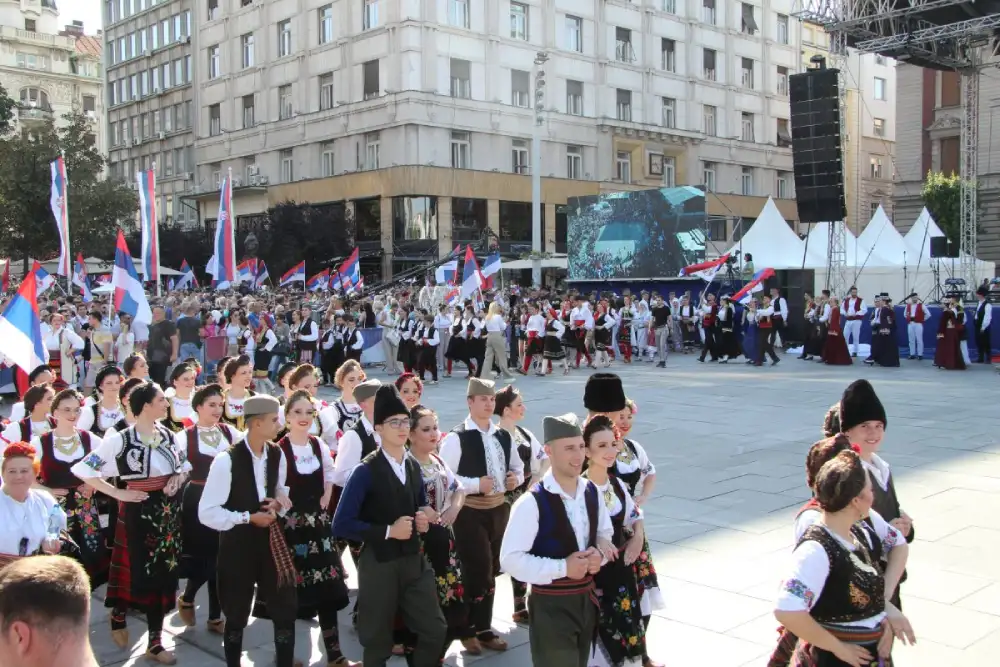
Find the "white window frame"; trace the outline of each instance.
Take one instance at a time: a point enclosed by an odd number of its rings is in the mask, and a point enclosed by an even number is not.
[[[380,159],[380,132],[370,132],[365,135],[365,170],[375,170],[379,169]]]
[[[332,72],[319,76],[319,110],[323,111],[331,109],[335,106],[334,78]]]
[[[672,156],[663,156],[663,174],[662,185],[669,188],[676,187],[676,158]]]
[[[752,196],[755,194],[754,189],[754,171],[752,167],[742,167],[741,174],[741,191],[744,196]]]
[[[320,165],[321,177],[331,177],[335,175],[335,154],[334,150],[335,146],[333,141],[321,143],[320,148],[321,152],[320,157]]]
[[[631,175],[631,152],[627,151],[616,151],[616,179],[624,184],[629,184],[632,182]]]
[[[624,89],[616,89],[616,105],[617,119],[621,121],[628,122],[632,122],[632,97],[631,92]],[[627,104],[626,102],[618,101],[618,92],[625,92],[629,93]]]
[[[871,157],[870,160],[870,178],[882,180],[883,164],[881,158]]]
[[[662,0],[662,11],[673,14],[676,14],[676,0]]]
[[[279,87],[278,92],[279,119],[283,120],[291,118],[294,114],[293,101],[293,93],[292,84],[287,84]]]
[[[255,60],[255,39],[253,33],[247,33],[241,36],[242,68],[247,69],[254,66]]]
[[[780,14],[780,12],[777,16],[776,41],[780,44],[786,45],[789,44],[789,19],[788,15]]]
[[[717,176],[716,167],[716,163],[712,162],[703,162],[702,166],[703,168],[703,184],[707,192],[714,192],[716,189],[716,180]]]
[[[219,45],[208,47],[209,63],[209,69],[208,76],[209,80],[218,78],[221,74],[221,50]]]
[[[379,27],[379,0],[363,0],[363,30],[370,30]]]
[[[528,5],[518,2],[510,2],[510,38],[523,41],[529,41],[529,9]]]
[[[525,175],[530,173],[530,154],[527,140],[515,139],[511,143],[512,167],[512,173],[522,174]]]
[[[671,72],[676,72],[676,41],[672,39],[661,38],[661,66],[664,71]],[[669,49],[662,47],[669,46]]]
[[[741,57],[741,82],[743,87],[751,90],[754,89],[754,71],[753,60],[749,58]],[[745,67],[746,61],[750,62],[750,68]]]
[[[256,97],[252,94],[240,97],[240,106],[242,121],[241,129],[248,129],[254,127],[256,123]],[[247,97],[253,98],[251,106],[247,107],[245,103]]]
[[[718,136],[718,112],[717,107],[710,105],[703,105],[703,133],[708,136]]]
[[[873,93],[874,99],[882,101],[887,100],[887,79],[879,77],[874,77]]]
[[[789,198],[788,179],[785,172],[778,172],[776,183],[776,198],[783,199]]]
[[[571,93],[567,84],[566,104],[567,113],[568,115],[581,116],[583,115],[583,95],[582,90],[583,86],[582,82],[574,82],[576,83],[580,83],[581,92],[578,94]]]
[[[471,169],[471,136],[469,132],[456,131],[452,131],[450,144],[451,150],[451,166],[455,169]]]
[[[672,98],[664,97],[660,99],[662,103],[661,122],[663,127],[671,129],[676,128],[676,99]]]
[[[582,146],[576,145],[567,145],[566,149],[567,167],[567,172],[566,177],[569,179],[583,179],[583,150]]]
[[[455,27],[467,29],[470,27],[470,0],[449,0],[449,24]]]
[[[321,7],[317,10],[318,24],[318,44],[326,44],[334,41],[334,24],[333,5],[329,4]]]
[[[788,83],[789,72],[787,66],[784,72],[781,72],[781,66],[777,66],[776,71],[776,86],[778,95],[784,96],[788,96]]]
[[[878,137],[885,137],[885,119],[879,118],[873,118],[873,134]]]
[[[566,41],[566,48],[571,51],[583,53],[583,20],[579,17],[567,14],[565,17]]]
[[[292,52],[292,34],[291,19],[287,19],[277,24],[278,52],[278,58],[290,56]]]
[[[716,25],[717,13],[716,0],[702,0],[702,22],[711,25]]]
[[[755,139],[754,125],[755,121],[753,114],[748,112],[741,112],[741,140],[754,143]]]
[[[284,150],[280,152],[280,174],[282,183],[290,183],[294,181],[294,154],[292,150]]]

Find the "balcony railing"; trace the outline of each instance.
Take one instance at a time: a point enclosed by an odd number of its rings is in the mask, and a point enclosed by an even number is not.
[[[50,35],[21,29],[8,26],[0,26],[0,40],[16,40],[29,43],[39,44],[54,48],[58,48],[75,51],[75,38],[71,37],[56,35]]]
[[[19,120],[23,122],[28,121],[50,121],[54,119],[54,114],[51,108],[47,107],[24,105],[19,104],[17,108],[17,115]]]

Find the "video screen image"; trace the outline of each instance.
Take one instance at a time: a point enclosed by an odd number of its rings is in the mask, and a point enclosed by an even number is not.
[[[568,277],[569,281],[672,278],[677,276],[681,268],[704,261],[706,241],[705,224],[705,193],[697,187],[684,186],[680,187],[614,193],[572,198],[568,202]]]

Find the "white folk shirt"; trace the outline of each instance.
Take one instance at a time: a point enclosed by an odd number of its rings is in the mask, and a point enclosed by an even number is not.
[[[526,332],[536,332],[540,336],[544,335],[545,331],[545,318],[541,315],[533,315],[528,318],[528,321],[526,327]]]
[[[847,317],[859,317],[864,316],[868,309],[863,299],[856,297],[848,297],[843,303],[841,307],[841,312]]]
[[[571,324],[582,320],[584,323],[583,328],[586,330],[592,330],[594,327],[594,320],[593,315],[588,306],[585,305],[580,307],[572,309],[570,318]]]
[[[54,497],[47,492],[37,489],[29,489],[27,497],[22,504],[0,490],[0,554],[15,556],[21,555],[21,540],[28,539],[23,555],[30,555],[38,551],[52,529],[65,530],[67,526],[67,517]]]
[[[61,349],[60,340],[61,335],[72,350],[82,351],[85,345],[83,339],[65,325],[58,330],[53,330],[50,326],[43,323],[41,326],[41,332],[45,346],[48,350],[52,351]]]
[[[96,448],[92,448],[90,455],[72,466],[71,471],[75,476],[83,480],[89,479],[117,477],[119,473],[117,458],[124,448],[123,434],[119,432],[112,432],[105,435]],[[190,471],[192,467],[186,459],[186,448],[178,448],[172,439],[160,443],[149,456],[149,478],[168,476]],[[173,448],[173,457],[154,451],[160,448]],[[174,467],[174,461],[181,461],[180,470]]]
[[[105,408],[103,404],[98,407],[97,428],[103,432],[114,427],[117,422],[124,418],[125,414],[123,408],[120,404],[111,409]],[[94,422],[93,399],[87,399],[81,413],[80,419],[77,424],[77,428],[88,431],[95,426]]]
[[[198,452],[213,459],[223,452],[227,451],[231,445],[229,440],[223,434],[215,448],[206,442],[204,436],[214,432],[221,432],[224,428],[229,434],[234,444],[241,442],[245,437],[246,433],[228,424],[220,423],[208,428],[202,427],[197,427],[198,441]],[[188,446],[188,437],[187,430],[185,429],[174,434],[174,444],[177,449],[186,451]]]
[[[923,315],[923,322],[925,323],[929,321],[931,314],[925,305],[921,303],[916,304],[910,304],[906,305],[905,318],[908,321],[914,320],[922,310]]]
[[[529,553],[538,534],[539,516],[538,506],[533,493],[525,493],[513,505],[503,538],[500,553],[501,569],[517,580],[536,585],[546,585],[567,576],[565,559],[542,558]],[[590,482],[582,477],[578,478],[575,495],[566,494],[549,470],[542,478],[541,483],[546,490],[559,496],[563,503],[580,551],[587,550],[590,526],[586,505],[585,491]],[[611,518],[605,503],[598,502],[597,537],[611,541],[613,534]]]
[[[363,445],[360,436],[352,429],[348,430],[340,437],[336,450],[337,454],[334,464],[334,470],[332,476],[332,482],[338,486],[344,487],[352,472],[360,462]],[[374,432],[374,428],[366,416],[362,413],[358,421],[369,435],[373,436],[377,445],[381,445],[380,436]]]
[[[207,527],[220,531],[230,530],[237,525],[249,523],[247,513],[227,510],[222,506],[229,498],[232,481],[232,462],[230,454],[227,450],[216,456],[210,468],[198,509],[199,520]],[[258,496],[261,501],[266,497],[266,457],[266,448],[259,457],[250,450]],[[283,452],[279,452],[278,477],[275,493],[287,495],[288,489],[286,482],[287,475],[286,460]],[[242,446],[251,449],[244,439]]]
[[[823,306],[822,314],[819,319],[819,322],[824,323],[829,322],[832,312],[832,308],[830,304],[826,302]]]
[[[783,297],[779,296],[771,301],[775,311],[775,315],[780,315],[784,321],[788,321],[788,313],[787,300]]]
[[[508,465],[503,466],[504,454],[496,435],[501,429],[491,421],[488,431],[483,431],[468,417],[463,423],[465,431],[478,431],[484,444],[487,464],[487,474],[494,478],[494,493],[503,493],[506,488],[506,472],[511,472],[516,476],[518,486],[524,482],[524,464],[516,451],[513,436],[511,440],[511,450]],[[458,432],[449,432],[441,443],[440,458],[454,471],[463,491],[469,494],[481,494],[479,478],[464,477],[457,474],[462,453]]]
[[[977,316],[980,310],[985,309],[985,312],[983,316],[982,325],[980,331],[985,331],[990,327],[992,315],[992,304],[984,300],[978,304],[976,312]]]
[[[324,484],[333,484],[334,478],[334,461],[327,444],[319,440],[320,459],[317,459],[311,443],[307,440],[306,444],[297,444],[292,442],[289,435],[289,440],[294,458],[293,462],[297,472],[301,475],[309,475],[315,473],[322,465]]]
[[[67,453],[54,446],[52,450],[55,460],[65,463],[74,463],[85,457],[85,452],[82,441],[82,437],[78,434],[82,431],[77,428],[77,441],[73,450]],[[40,437],[36,436],[31,439],[30,445],[36,449],[35,461],[40,462],[42,458],[42,448]],[[91,451],[97,449],[103,440],[94,434],[88,432]]]

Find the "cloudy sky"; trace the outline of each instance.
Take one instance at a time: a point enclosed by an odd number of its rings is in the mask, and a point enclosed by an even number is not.
[[[92,35],[102,28],[101,0],[62,0],[56,4],[59,8],[61,23],[67,24],[74,20],[83,21],[86,33]]]

